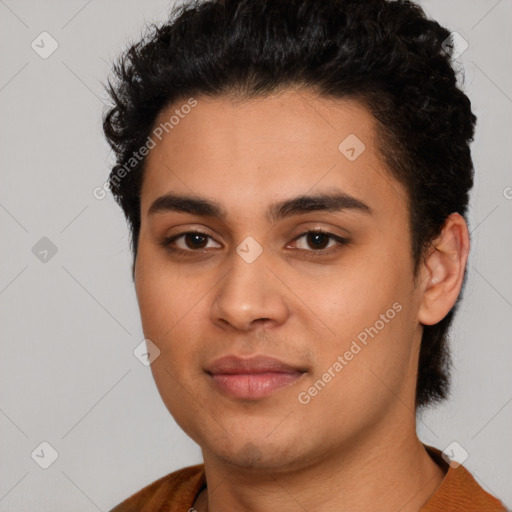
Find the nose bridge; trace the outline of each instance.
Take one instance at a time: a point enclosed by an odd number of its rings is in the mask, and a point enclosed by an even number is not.
[[[282,286],[268,267],[271,263],[269,256],[261,246],[257,247],[254,240],[245,239],[236,249],[232,256],[232,262],[231,269],[219,285],[212,309],[213,321],[223,323],[227,322],[239,329],[247,330],[255,320],[272,321],[276,323],[284,323],[287,312],[287,307]]]

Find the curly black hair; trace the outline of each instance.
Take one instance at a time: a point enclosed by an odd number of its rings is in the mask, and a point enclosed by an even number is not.
[[[103,118],[104,133],[117,158],[107,183],[116,200],[123,209],[131,230],[132,278],[134,273],[140,227],[140,194],[145,162],[139,150],[147,144],[158,114],[167,107],[195,96],[202,96],[248,99],[267,96],[286,89],[302,88],[330,98],[358,99],[377,119],[379,148],[391,176],[404,185],[408,193],[411,240],[415,277],[430,245],[440,233],[447,218],[454,211],[465,217],[474,174],[470,148],[476,122],[469,99],[460,89],[452,59],[446,49],[451,33],[435,21],[428,18],[419,6],[407,0],[193,0],[174,7],[166,23],[149,25],[146,34],[123,53],[113,65],[114,75],[106,87],[112,102]],[[461,294],[442,322],[424,327],[418,366],[416,408],[443,401],[449,395],[451,360],[448,344],[448,331],[461,298]]]

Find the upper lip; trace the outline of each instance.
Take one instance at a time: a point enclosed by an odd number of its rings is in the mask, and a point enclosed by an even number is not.
[[[244,358],[232,355],[228,355],[215,360],[206,368],[206,372],[212,374],[237,374],[260,373],[272,372],[289,373],[305,372],[305,369],[287,364],[275,358],[267,356],[260,355]]]

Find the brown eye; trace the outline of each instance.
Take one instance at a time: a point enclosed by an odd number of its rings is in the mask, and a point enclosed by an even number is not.
[[[188,233],[184,235],[183,234],[185,243],[189,249],[202,249],[208,237],[205,235],[198,233]]]
[[[316,250],[320,250],[325,249],[325,247],[329,242],[330,237],[324,233],[318,232],[314,232],[316,233],[311,232],[306,235],[306,240],[309,245]]]
[[[207,248],[205,245],[209,239],[213,240],[210,236],[200,232],[185,232],[165,238],[161,243],[162,246],[172,251],[185,252],[198,252]],[[183,239],[184,244],[180,245],[176,243],[179,239]]]
[[[318,230],[314,230],[303,233],[294,240],[300,240],[301,238],[305,238],[305,245],[312,248],[312,250],[303,247],[299,247],[300,250],[304,250],[310,252],[321,252],[336,246],[348,244],[348,240],[331,233]],[[328,246],[329,240],[333,241],[332,245]]]

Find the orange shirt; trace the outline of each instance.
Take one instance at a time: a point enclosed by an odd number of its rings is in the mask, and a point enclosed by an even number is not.
[[[204,463],[180,469],[155,481],[134,494],[112,509],[110,512],[193,512],[193,504],[201,490],[206,486]],[[441,451],[430,446],[424,445],[427,451],[440,466],[445,468],[446,473],[442,483],[419,512],[506,512],[507,510],[501,502],[482,489],[470,473],[461,465],[454,467],[448,465],[441,456]]]

